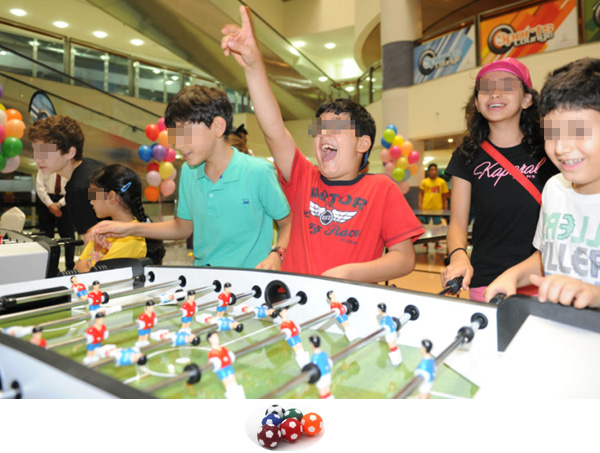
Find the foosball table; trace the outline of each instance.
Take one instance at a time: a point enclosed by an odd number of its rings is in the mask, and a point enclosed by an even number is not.
[[[1,285],[0,293],[0,393],[6,398],[412,398],[416,396],[438,398],[499,398],[521,394],[576,398],[600,396],[596,382],[600,369],[600,312],[540,303],[527,297],[510,297],[496,304],[483,304],[445,295],[429,294],[379,285],[271,271],[135,265],[122,268]]]

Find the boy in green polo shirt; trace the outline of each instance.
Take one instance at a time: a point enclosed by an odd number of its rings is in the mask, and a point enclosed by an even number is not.
[[[175,219],[149,224],[102,221],[92,229],[92,236],[96,242],[107,237],[121,237],[132,235],[165,240],[185,239],[193,233],[194,265],[270,269],[279,270],[282,257],[288,242],[291,225],[289,206],[277,180],[274,167],[268,161],[241,153],[230,145],[227,138],[232,132],[233,110],[225,92],[219,89],[201,86],[187,86],[171,99],[166,109],[165,123],[169,129],[169,137],[186,161],[180,172],[178,205]],[[276,246],[271,248],[273,241],[273,219],[277,223],[279,231]]]

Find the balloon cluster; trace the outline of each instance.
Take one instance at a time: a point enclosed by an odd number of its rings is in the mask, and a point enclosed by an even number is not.
[[[151,123],[146,126],[145,133],[148,138],[155,143],[151,145],[143,145],[138,148],[138,155],[143,161],[148,162],[146,180],[149,185],[144,192],[145,197],[150,201],[154,202],[158,200],[160,194],[166,197],[174,193],[176,187],[175,180],[177,172],[173,164],[176,157],[176,151],[169,147],[168,138],[168,132],[163,118],[160,118],[157,123]]]
[[[420,160],[420,156],[419,152],[413,149],[413,144],[399,135],[396,125],[391,124],[384,130],[381,142],[384,149],[381,150],[381,160],[384,166],[384,172],[395,180],[398,184],[403,194],[407,193],[410,187],[408,181],[411,176],[417,173],[417,164]]]
[[[15,109],[5,109],[4,105],[0,104],[0,143],[1,147],[0,156],[0,172],[6,174],[14,172],[20,166],[20,159],[19,154],[21,153],[23,146],[21,139],[24,135],[25,127],[21,113]],[[3,91],[2,85],[0,85],[0,98],[2,97]]]

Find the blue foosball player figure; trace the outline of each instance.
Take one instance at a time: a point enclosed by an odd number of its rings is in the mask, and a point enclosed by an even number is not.
[[[421,353],[424,355],[415,372],[415,376],[420,376],[423,378],[423,382],[419,387],[419,399],[429,399],[432,388],[433,388],[435,376],[435,360],[431,354],[432,344],[431,340],[424,339],[421,343]]]
[[[383,302],[377,305],[381,318],[380,323],[381,327],[385,329],[385,339],[390,349],[389,358],[394,366],[400,365],[402,362],[402,358],[400,350],[397,344],[398,335],[397,333],[400,327],[400,321],[397,319],[387,314],[387,306]]]
[[[333,363],[328,354],[320,348],[321,340],[318,335],[312,335],[309,339],[313,353],[310,362],[318,367],[321,376],[315,384],[321,399],[330,399],[334,397],[331,394],[331,374]]]

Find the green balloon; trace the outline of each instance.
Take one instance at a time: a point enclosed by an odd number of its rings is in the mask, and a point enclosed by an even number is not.
[[[6,164],[6,159],[2,153],[0,153],[0,170],[1,172],[4,168]]]
[[[396,135],[395,131],[393,129],[389,128],[383,132],[383,136],[385,140],[389,143],[392,143]]]
[[[395,181],[400,182],[404,179],[405,174],[405,170],[401,168],[398,167],[394,169],[392,173],[392,177]]]
[[[23,146],[22,142],[19,138],[13,137],[6,137],[2,145],[2,151],[5,157],[10,158],[14,157],[20,154]]]

